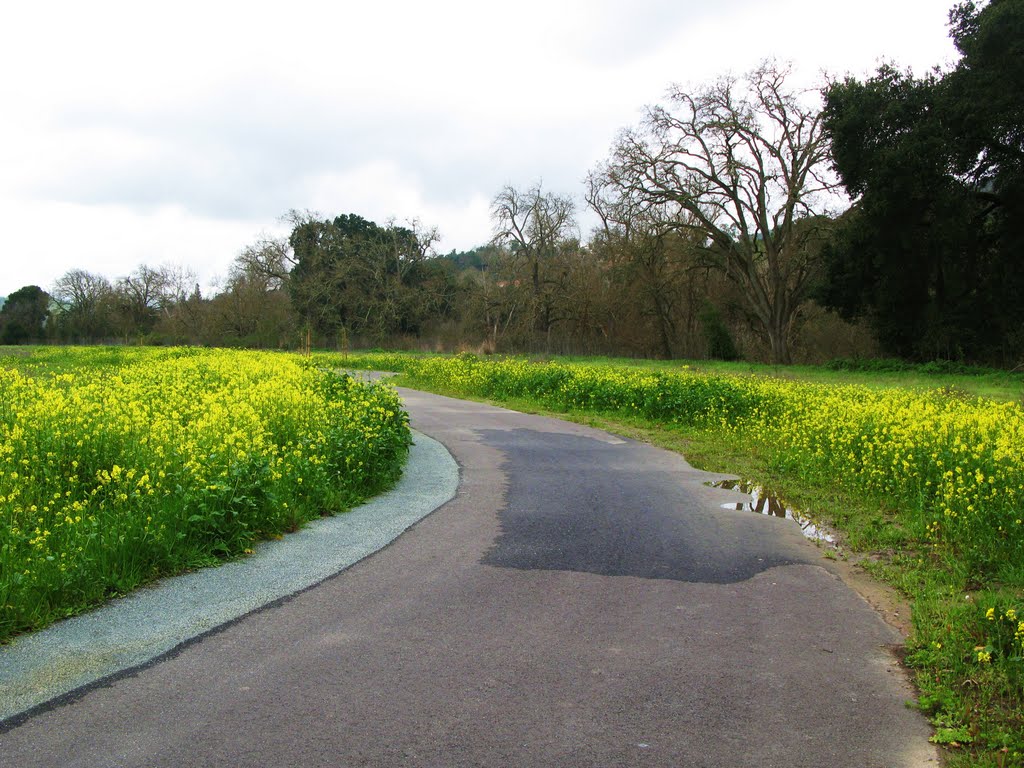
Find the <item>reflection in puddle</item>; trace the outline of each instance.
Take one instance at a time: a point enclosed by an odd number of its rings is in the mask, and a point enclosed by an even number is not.
[[[739,480],[723,480],[707,484],[713,487],[735,490],[750,496],[750,501],[721,504],[722,508],[740,511],[748,511],[793,520],[799,525],[804,536],[814,541],[836,545],[834,536],[821,529],[799,511],[788,508],[781,501],[762,486]]]

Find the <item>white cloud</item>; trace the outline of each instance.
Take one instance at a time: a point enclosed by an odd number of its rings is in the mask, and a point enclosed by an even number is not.
[[[418,218],[442,231],[441,250],[472,247],[490,237],[489,200],[505,182],[525,187],[541,178],[550,190],[579,195],[585,172],[605,155],[618,129],[637,122],[643,106],[659,100],[671,82],[699,83],[726,71],[743,72],[767,56],[794,61],[807,83],[820,81],[820,70],[864,76],[884,57],[922,69],[952,59],[944,6],[934,0],[824,4],[808,0],[689,2],[678,0],[521,1],[513,5],[464,0],[386,0],[365,4],[184,1],[159,7],[135,2],[55,2],[12,4],[0,34],[0,100],[6,116],[0,127],[0,225],[7,243],[0,270],[0,295],[32,282],[45,286],[68,269],[82,267],[114,277],[144,263],[178,262],[201,271],[205,280],[226,271],[236,253],[290,208],[319,210],[326,215],[354,212],[375,220]]]
[[[0,198],[9,240],[16,244],[16,248],[8,248],[4,256],[3,273],[7,294],[24,285],[35,284],[47,289],[69,269],[79,268],[115,279],[129,274],[142,264],[185,266],[195,271],[201,284],[206,288],[226,272],[233,256],[263,228],[273,232],[276,222],[217,220],[194,217],[178,207],[163,207],[143,212],[126,206],[51,203],[41,206]]]

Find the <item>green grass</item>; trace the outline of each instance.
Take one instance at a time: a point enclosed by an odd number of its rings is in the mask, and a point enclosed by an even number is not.
[[[916,390],[946,389],[1001,401],[1021,401],[1024,397],[1024,373],[954,365],[925,364],[917,365],[893,361],[837,361],[829,366],[809,366],[805,365],[783,366],[743,362],[674,360],[670,361],[621,358],[566,356],[534,357],[533,359],[611,367],[629,367],[666,372],[688,369],[711,374],[746,376],[766,376],[789,380],[835,385],[850,384],[876,388],[902,388]]]
[[[844,551],[878,578],[897,588],[913,606],[913,630],[906,646],[906,663],[916,672],[921,708],[931,720],[951,766],[1024,765],[1024,559],[1024,528],[1020,521],[1024,491],[1024,421],[1013,375],[912,370],[879,372],[818,369],[784,369],[785,376],[772,376],[766,367],[734,364],[684,368],[680,363],[559,360],[554,363],[463,357],[452,359],[394,355],[349,356],[346,365],[405,371],[402,382],[411,387],[486,401],[588,423],[680,451],[696,466],[753,479],[841,533]],[[973,397],[972,392],[997,392],[998,401]]]
[[[520,357],[536,362],[576,363],[594,367],[631,368],[667,373],[686,370],[714,375],[765,377],[830,385],[859,385],[874,389],[900,388],[918,391],[942,390],[1001,401],[1024,402],[1024,371],[1010,371],[953,363],[935,363],[917,364],[894,360],[838,360],[823,366],[799,365],[783,366],[742,361],[692,360],[679,359],[671,360],[594,356],[550,355],[528,355]],[[428,359],[447,355],[425,352],[396,352],[401,359]],[[364,359],[367,354],[385,359],[392,353],[375,350],[371,352],[352,352],[352,360]]]

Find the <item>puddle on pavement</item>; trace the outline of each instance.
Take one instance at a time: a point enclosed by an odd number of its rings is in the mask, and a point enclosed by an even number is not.
[[[746,511],[793,520],[798,524],[804,536],[814,541],[836,546],[835,537],[822,529],[800,511],[789,508],[779,499],[762,486],[740,480],[722,480],[706,484],[712,487],[738,491],[749,496],[749,501],[721,504],[722,509]]]

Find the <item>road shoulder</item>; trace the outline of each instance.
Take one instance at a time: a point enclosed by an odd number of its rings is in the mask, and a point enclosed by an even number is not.
[[[417,431],[403,475],[395,488],[346,513],[316,521],[281,540],[262,543],[250,557],[160,581],[82,615],[20,637],[0,649],[0,732],[14,725],[26,715],[115,676],[126,674],[242,617],[320,583],[388,545],[403,532],[455,496],[459,481],[459,466],[442,444]]]

